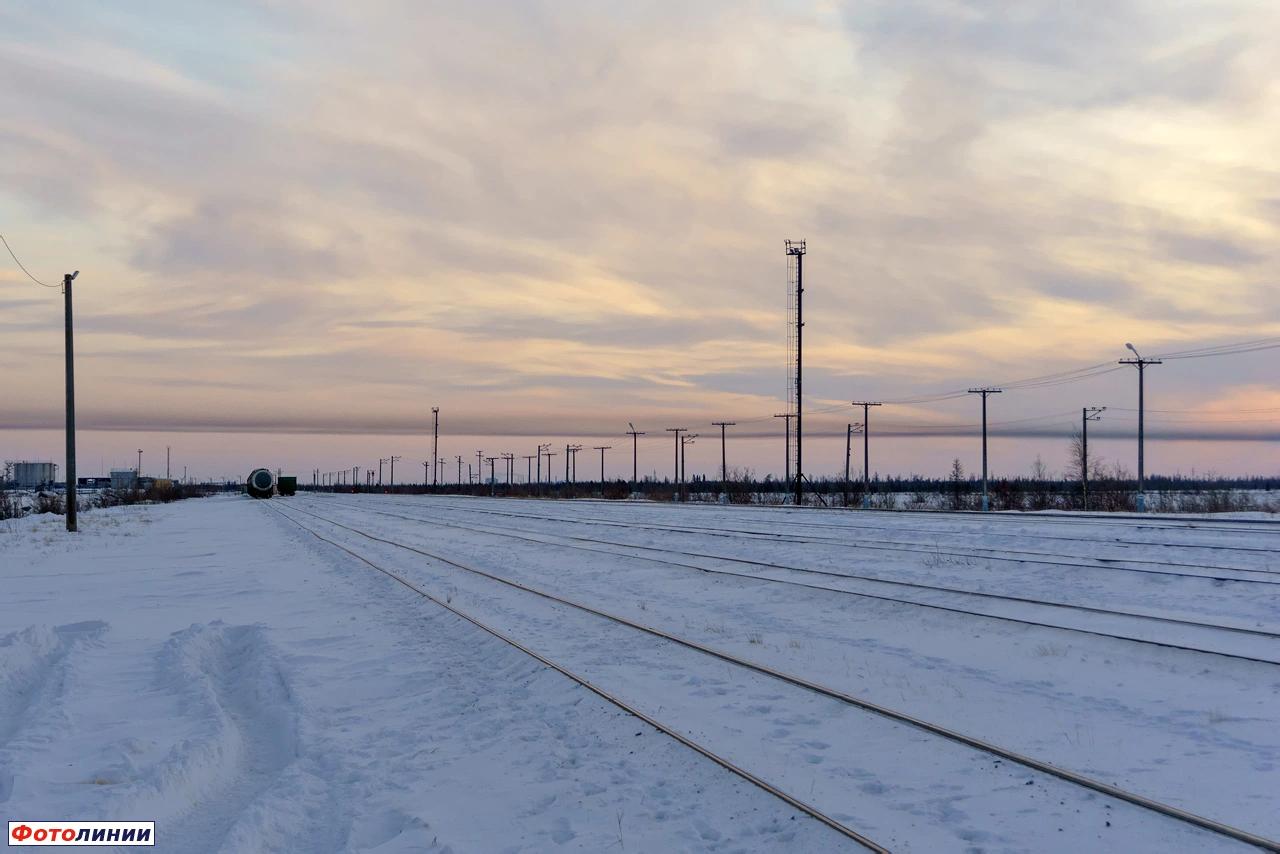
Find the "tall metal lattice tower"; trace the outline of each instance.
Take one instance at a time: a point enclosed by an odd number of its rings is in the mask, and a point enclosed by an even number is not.
[[[791,434],[791,444],[788,450],[794,482],[795,505],[801,505],[803,500],[802,449],[802,358],[803,322],[803,260],[806,253],[806,244],[804,240],[795,241],[787,240],[785,245],[788,262],[788,401],[788,407],[794,421],[794,430]]]

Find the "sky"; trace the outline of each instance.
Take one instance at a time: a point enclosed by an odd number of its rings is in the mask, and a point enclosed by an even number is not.
[[[628,421],[643,431],[654,469],[666,462],[666,426],[693,426],[709,465],[711,421],[737,421],[744,464],[762,472],[781,468],[776,414],[786,408],[787,239],[806,239],[805,411],[823,465],[839,467],[854,398],[892,401],[872,416],[885,470],[943,473],[953,455],[977,464],[978,400],[939,394],[1114,362],[1132,341],[1147,356],[1280,335],[1280,6],[1272,2],[865,0],[858,2],[331,2],[14,2],[0,10],[0,231],[36,277],[52,283],[75,268],[78,415],[86,454],[128,464],[145,436],[151,460],[172,444],[204,472],[280,461],[303,472],[367,464],[382,453],[414,452],[438,405],[447,456],[576,437],[621,447]],[[1172,360],[1147,372],[1151,470],[1280,473],[1280,349],[1209,358]],[[61,459],[62,305],[57,290],[40,288],[0,254],[0,456]],[[1132,469],[1137,372],[1126,367],[1066,384],[1012,388],[991,401],[992,434],[1005,440],[1004,471],[1021,471],[1040,453],[1057,466],[1082,406],[1109,406],[1093,433]]]

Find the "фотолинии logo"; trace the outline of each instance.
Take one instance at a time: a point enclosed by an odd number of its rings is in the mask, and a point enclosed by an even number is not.
[[[8,846],[155,846],[155,821],[8,821]]]

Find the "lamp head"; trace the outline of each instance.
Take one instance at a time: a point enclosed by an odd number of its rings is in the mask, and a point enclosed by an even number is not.
[[[1125,346],[1130,350],[1136,355],[1138,355],[1138,352],[1133,344],[1127,342]]]

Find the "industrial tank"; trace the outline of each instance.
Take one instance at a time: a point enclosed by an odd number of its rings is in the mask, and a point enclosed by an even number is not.
[[[273,475],[268,469],[259,468],[252,471],[247,480],[247,493],[252,497],[265,499],[273,496],[275,483]]]

